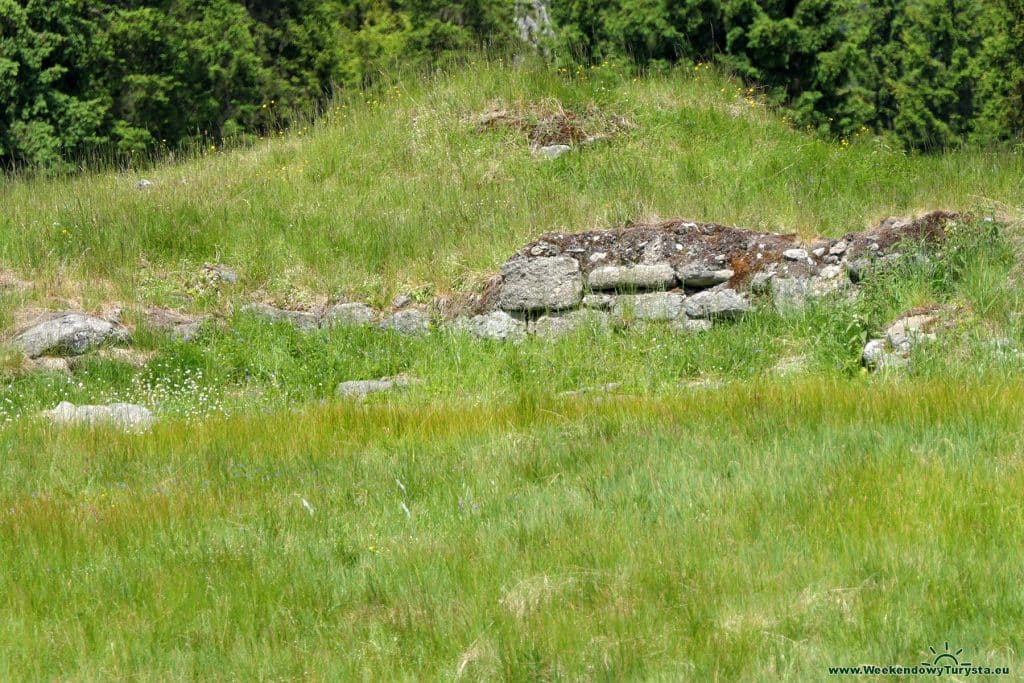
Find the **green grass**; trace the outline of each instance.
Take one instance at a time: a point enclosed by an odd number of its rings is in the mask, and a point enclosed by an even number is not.
[[[877,140],[823,141],[794,130],[727,80],[703,69],[633,80],[603,66],[574,79],[537,68],[483,64],[424,84],[406,82],[337,106],[321,123],[259,145],[124,174],[88,174],[68,180],[9,180],[0,189],[0,264],[37,283],[29,293],[0,292],[0,317],[8,328],[24,308],[125,306],[166,305],[225,314],[188,344],[137,325],[133,345],[157,355],[140,369],[90,353],[71,375],[26,371],[16,354],[0,349],[0,680],[137,681],[220,680],[824,680],[829,665],[917,664],[946,642],[977,664],[1009,667],[1020,677],[1024,610],[1018,548],[1024,540],[1021,401],[1024,341],[1024,296],[1019,283],[1022,162],[1016,153],[969,150],[931,157],[903,155]],[[805,311],[780,315],[761,299],[754,314],[701,335],[677,335],[660,325],[581,330],[559,341],[485,342],[447,331],[412,339],[377,329],[341,328],[305,333],[230,310],[257,295],[292,304],[347,293],[381,305],[399,290],[417,295],[476,288],[518,247],[546,230],[620,225],[630,220],[677,216],[783,231],[840,234],[887,216],[938,206],[1001,218],[958,227],[939,259],[907,256],[865,283],[856,302],[827,299]],[[632,120],[629,133],[549,162],[537,161],[516,132],[476,132],[470,120],[493,104],[554,103],[581,110],[591,103]],[[916,351],[909,371],[873,377],[859,367],[863,342],[904,310],[931,303],[959,309],[956,325]],[[146,435],[48,427],[31,417],[61,400],[87,404],[130,399],[155,409],[160,422]],[[406,390],[357,402],[334,398],[336,383],[402,372],[423,380]],[[242,274],[236,287],[206,288],[197,273],[205,261],[229,263]],[[140,175],[154,180],[149,191],[133,189]]]
[[[1015,380],[983,383],[760,383],[723,390],[680,391],[669,400],[578,401],[540,396],[493,406],[325,407],[298,414],[208,423],[196,429],[169,423],[142,437],[29,429],[3,435],[0,532],[6,540],[0,587],[6,605],[0,631],[0,676],[7,680],[400,680],[433,679],[824,680],[828,664],[916,663],[947,639],[977,663],[1018,667],[1024,616],[1017,548],[1024,542],[1020,414],[1024,385]]]

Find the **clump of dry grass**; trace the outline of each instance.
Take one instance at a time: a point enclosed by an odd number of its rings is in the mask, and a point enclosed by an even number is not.
[[[568,108],[560,101],[548,98],[537,102],[527,103],[519,102],[509,106],[496,105],[475,118],[477,130],[508,129],[523,133],[532,147],[562,144],[571,146],[603,140],[632,129],[634,125],[630,119],[624,116],[605,111],[592,104],[582,108]]]

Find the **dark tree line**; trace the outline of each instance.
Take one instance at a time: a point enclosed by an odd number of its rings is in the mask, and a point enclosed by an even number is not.
[[[324,102],[337,89],[361,88],[398,65],[433,65],[484,49],[503,51],[517,49],[516,0],[115,0],[0,0],[0,161],[7,166],[23,165],[61,169],[99,152],[126,158],[196,140],[234,138],[273,130]],[[762,88],[770,99],[791,109],[797,122],[830,134],[845,135],[865,128],[892,132],[911,148],[936,149],[962,143],[1017,139],[1024,129],[1024,0],[550,0],[555,36],[544,52],[557,60],[591,62],[624,55],[643,68],[713,60]]]

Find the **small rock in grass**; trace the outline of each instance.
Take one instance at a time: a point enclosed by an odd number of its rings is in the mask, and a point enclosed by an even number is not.
[[[406,309],[397,312],[386,318],[380,323],[380,327],[386,330],[390,330],[400,334],[412,336],[427,334],[430,329],[430,316],[425,312],[415,309]]]
[[[562,144],[558,144],[554,145],[543,146],[538,149],[538,153],[546,159],[555,159],[570,151],[570,146]]]
[[[909,353],[913,346],[921,342],[934,341],[937,337],[932,331],[939,321],[938,316],[927,314],[920,314],[901,318],[890,325],[886,330],[886,339],[897,352]]]
[[[551,339],[559,337],[590,325],[597,327],[607,327],[609,323],[608,314],[602,311],[592,310],[575,310],[562,312],[553,312],[541,316],[530,325],[530,331],[538,337],[542,338]]]
[[[713,321],[706,319],[701,319],[679,318],[669,323],[669,328],[674,331],[686,334],[692,334],[710,331],[713,327]]]
[[[194,317],[171,310],[157,307],[150,307],[145,313],[144,318],[147,325],[153,329],[166,333],[173,339],[186,342],[194,340],[209,316]]]
[[[215,284],[235,284],[238,280],[238,274],[234,269],[222,264],[210,264],[208,263],[203,266],[201,274],[204,279]]]
[[[891,370],[906,367],[909,363],[909,359],[905,354],[889,349],[886,339],[873,339],[868,341],[862,352],[862,363],[871,370]]]
[[[396,375],[396,376],[365,380],[352,380],[339,383],[336,388],[336,395],[340,397],[357,398],[362,398],[374,393],[382,392],[407,387],[420,381],[407,375]]]
[[[155,417],[151,411],[141,405],[126,403],[115,403],[107,405],[76,405],[65,401],[58,404],[54,409],[42,412],[41,416],[57,424],[110,425],[126,431],[143,431],[150,428],[155,423]]]
[[[67,358],[57,357],[43,356],[30,360],[30,366],[32,370],[55,372],[66,374],[70,374],[71,370],[71,366]]]
[[[493,311],[486,314],[478,315],[471,318],[461,318],[456,323],[456,329],[462,329],[479,338],[500,341],[521,339],[525,337],[527,329],[527,324],[503,311]]]

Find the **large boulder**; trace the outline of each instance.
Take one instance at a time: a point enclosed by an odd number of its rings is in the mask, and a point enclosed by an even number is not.
[[[613,308],[613,314],[619,318],[626,318],[631,317],[638,320],[674,320],[682,314],[685,296],[675,292],[654,292],[644,294],[622,295],[616,298]]]
[[[713,319],[718,318],[727,319],[736,318],[752,310],[752,305],[746,297],[731,289],[720,289],[718,290],[708,290],[692,295],[686,299],[685,308],[688,317],[702,319]]]
[[[57,424],[80,425],[110,425],[126,431],[143,431],[150,428],[155,421],[155,417],[151,411],[141,405],[126,403],[115,403],[107,405],[76,405],[66,401],[58,404],[54,409],[42,412],[41,416]]]
[[[676,277],[673,268],[668,264],[638,264],[625,266],[601,266],[591,271],[588,276],[588,284],[591,290],[664,290],[674,286]]]
[[[35,358],[45,354],[56,355],[79,355],[105,342],[126,342],[130,335],[126,329],[118,324],[96,317],[79,313],[60,313],[33,325],[14,337],[13,343],[24,351],[29,358]]]
[[[502,283],[498,298],[498,306],[505,311],[531,311],[562,310],[576,307],[582,299],[582,276],[578,262],[573,258],[565,256],[548,256],[528,258],[516,258],[504,264],[501,269]]]

